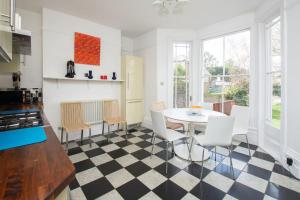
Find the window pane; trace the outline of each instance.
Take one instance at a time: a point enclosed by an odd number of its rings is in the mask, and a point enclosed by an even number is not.
[[[276,73],[278,74],[274,74],[272,78],[272,125],[276,128],[280,128],[281,118],[281,77],[280,73]]]
[[[215,110],[220,111],[221,113],[222,109],[222,87],[223,78],[219,76],[220,77],[215,77],[207,76],[203,78],[203,89],[204,93],[203,98],[204,98],[204,102],[207,102],[214,103]]]
[[[218,38],[204,41],[203,44],[203,65],[204,63],[203,74],[204,76],[217,75],[223,75],[223,38],[221,37],[222,38]]]
[[[178,108],[187,107],[189,104],[189,77],[190,55],[190,44],[188,43],[174,43],[173,46],[173,70],[174,68],[173,75],[173,106]]]
[[[245,32],[241,32],[227,36],[225,38],[225,62],[224,60],[225,68],[225,74],[235,75],[238,74],[247,74],[249,73],[250,63],[250,31],[243,31]]]
[[[226,84],[224,88],[224,113],[229,114],[230,114],[232,105],[249,106],[249,76],[234,76],[232,77],[226,77],[225,80]]]
[[[271,27],[271,46],[272,64],[272,71],[277,71],[281,69],[281,28],[280,21],[276,23]]]

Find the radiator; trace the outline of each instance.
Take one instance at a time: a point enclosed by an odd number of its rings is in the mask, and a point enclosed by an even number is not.
[[[100,100],[93,100],[89,101],[81,101],[83,109],[84,119],[86,123],[91,125],[96,124],[102,123],[103,119],[102,118],[102,101]]]

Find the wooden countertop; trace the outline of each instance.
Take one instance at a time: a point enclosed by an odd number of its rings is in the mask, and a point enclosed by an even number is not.
[[[48,139],[45,142],[7,150],[0,151],[0,199],[20,199],[28,200],[53,199],[65,189],[75,177],[75,170],[74,166],[63,149],[51,126],[45,125],[45,131]],[[21,107],[17,106],[16,109],[23,109],[29,107]]]

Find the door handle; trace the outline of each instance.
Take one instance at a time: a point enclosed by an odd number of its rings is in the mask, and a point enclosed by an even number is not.
[[[127,101],[127,103],[133,103],[142,102],[142,100],[130,100],[132,101]]]

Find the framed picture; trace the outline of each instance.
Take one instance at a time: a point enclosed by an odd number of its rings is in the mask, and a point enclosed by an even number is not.
[[[75,32],[74,47],[74,62],[78,64],[96,65],[100,66],[101,38],[81,33]]]

